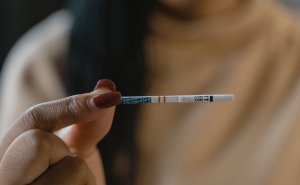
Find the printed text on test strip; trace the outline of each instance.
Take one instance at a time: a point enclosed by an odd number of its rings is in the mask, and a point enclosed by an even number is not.
[[[232,94],[220,94],[216,95],[187,95],[167,96],[130,96],[122,97],[122,104],[138,104],[157,103],[187,103],[206,102],[223,102],[234,101],[234,95]]]

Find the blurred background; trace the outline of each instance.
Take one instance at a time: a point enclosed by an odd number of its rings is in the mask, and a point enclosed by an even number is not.
[[[42,0],[44,1],[36,0],[2,0],[0,3],[0,73],[4,61],[9,51],[16,41],[27,31],[33,26],[44,19],[53,12],[64,7],[66,0]],[[276,0],[281,2],[287,6],[291,11],[300,12],[300,0]]]
[[[65,0],[5,0],[1,0],[0,3],[0,71],[7,54],[15,42],[27,31],[32,27],[55,11],[62,8],[65,4]]]

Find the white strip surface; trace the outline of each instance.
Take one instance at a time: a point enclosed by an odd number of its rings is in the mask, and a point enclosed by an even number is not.
[[[205,102],[227,102],[234,101],[234,95],[232,94],[220,94],[216,95],[187,95],[167,96],[132,96],[122,97],[122,104],[137,104],[156,103],[186,103]]]

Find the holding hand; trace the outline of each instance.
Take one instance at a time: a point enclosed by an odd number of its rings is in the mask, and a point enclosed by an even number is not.
[[[37,105],[29,109],[15,121],[3,138],[0,143],[0,185],[19,185],[30,184],[34,185],[38,184],[65,185],[69,184],[76,185],[96,185],[105,184],[104,174],[99,153],[96,147],[97,143],[107,134],[110,128],[114,114],[115,106],[121,103],[121,94],[115,91],[115,85],[109,80],[104,79],[98,82],[94,91],[86,94],[77,95],[54,101]],[[70,127],[58,136],[52,133],[70,125]]]

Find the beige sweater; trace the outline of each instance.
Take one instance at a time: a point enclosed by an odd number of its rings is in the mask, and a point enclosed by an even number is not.
[[[0,79],[0,103],[0,136],[2,137],[9,126],[20,114],[30,107],[36,104],[47,101],[58,99],[66,96],[65,89],[62,80],[63,61],[67,51],[68,37],[68,33],[72,20],[71,15],[65,11],[59,11],[49,17],[44,21],[32,29],[27,33],[18,41],[9,54],[5,62]]]
[[[285,10],[274,3],[260,0],[244,1],[237,9],[216,16],[190,22],[177,22],[162,14],[155,14],[150,20],[151,31],[145,41],[148,71],[146,82],[148,95],[231,93],[235,94],[235,101],[230,103],[174,104],[145,105],[140,108],[137,134],[139,154],[137,177],[138,184],[147,185],[177,185],[187,184],[196,185],[200,184],[211,185],[277,185],[286,184],[293,185],[300,184],[300,119],[299,115],[300,105],[300,28],[298,22]],[[66,96],[60,75],[61,60],[66,52],[67,33],[70,21],[67,14],[59,14],[66,19],[53,17],[43,24],[47,29],[37,28],[37,34],[19,44],[9,57],[5,72],[1,78],[1,110],[0,120],[2,134],[18,115],[33,104]],[[34,39],[41,36],[40,42]]]

